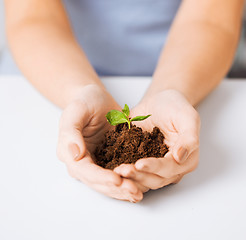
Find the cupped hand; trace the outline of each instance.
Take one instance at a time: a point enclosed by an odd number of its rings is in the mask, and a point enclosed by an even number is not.
[[[169,152],[162,158],[152,158],[140,159],[134,164],[123,164],[113,170],[125,178],[131,179],[140,184],[146,187],[146,191],[149,189],[157,189],[170,184],[179,182],[184,175],[192,171],[197,167],[199,159],[199,144],[200,118],[197,112],[182,94],[175,90],[165,90],[149,98],[143,99],[131,112],[131,116],[144,115],[151,114],[152,116],[142,122],[136,122],[136,125],[141,127],[145,130],[152,131],[153,127],[158,126],[165,136],[165,143],[169,148]]]
[[[141,188],[145,189],[143,186],[131,180],[123,178],[111,170],[104,169],[93,162],[93,153],[97,145],[102,139],[105,132],[110,129],[110,125],[107,121],[105,116],[108,111],[112,109],[116,109],[120,110],[120,108],[109,93],[97,85],[87,85],[81,89],[79,96],[69,105],[65,109],[62,114],[60,121],[57,154],[59,159],[66,164],[69,174],[73,177],[83,182],[94,189],[110,197],[133,202],[137,202],[141,200],[143,196]]]

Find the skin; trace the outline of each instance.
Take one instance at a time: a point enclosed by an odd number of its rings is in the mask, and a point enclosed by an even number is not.
[[[142,159],[137,161],[135,165],[123,165],[111,171],[103,169],[93,163],[93,150],[98,142],[109,127],[104,116],[108,110],[121,108],[105,89],[99,78],[87,59],[82,49],[75,40],[65,11],[60,0],[5,0],[7,36],[12,53],[19,67],[28,80],[45,96],[57,105],[64,109],[60,122],[57,152],[59,159],[65,163],[71,176],[80,180],[96,190],[110,197],[133,202],[141,201],[143,193],[151,189],[157,189],[172,183],[177,183],[186,174],[196,168],[199,158],[199,139],[200,121],[199,116],[194,107],[217,86],[228,70],[233,59],[239,37],[244,0],[184,0],[179,10],[172,26],[166,43],[161,54],[154,74],[152,83],[142,100],[131,112],[132,116],[148,114],[153,114],[150,118],[137,124],[149,131],[154,125],[159,127],[166,137],[166,144],[170,147],[170,151],[163,159]]]
[[[165,138],[165,142],[169,147],[169,152],[162,158],[151,158],[138,160],[135,164],[123,164],[113,170],[125,178],[133,179],[137,182],[146,187],[145,191],[152,189],[157,189],[170,184],[179,182],[184,175],[194,170],[198,166],[199,152],[199,143],[200,121],[198,113],[181,93],[175,90],[166,90],[153,95],[150,99],[146,100],[146,99],[132,110],[131,115],[136,116],[142,114],[151,113],[152,116],[142,122],[133,123],[141,127],[145,130],[151,131],[155,125],[160,128],[164,134]],[[184,148],[186,153],[182,153]]]

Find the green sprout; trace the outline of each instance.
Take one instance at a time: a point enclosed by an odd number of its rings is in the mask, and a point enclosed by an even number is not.
[[[107,120],[110,124],[114,126],[120,124],[124,123],[128,123],[128,127],[130,130],[131,126],[131,122],[136,121],[142,121],[146,119],[152,115],[142,116],[137,116],[133,118],[129,118],[130,112],[129,108],[127,104],[126,103],[123,110],[122,108],[122,112],[117,110],[113,110],[109,111],[106,115]]]

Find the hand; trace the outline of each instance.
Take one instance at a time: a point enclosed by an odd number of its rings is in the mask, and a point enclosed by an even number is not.
[[[112,109],[120,109],[117,103],[113,100],[112,96],[103,89],[96,85],[88,85],[83,87],[78,97],[69,105],[65,109],[60,119],[59,136],[57,150],[57,154],[59,159],[66,164],[69,174],[73,177],[83,182],[94,189],[106,195],[117,199],[126,200],[133,202],[137,202],[141,200],[143,196],[142,191],[138,189],[142,187],[131,180],[122,178],[116,173],[111,170],[101,168],[93,162],[93,153],[97,145],[102,139],[105,133],[110,127],[105,116],[108,111]]]
[[[123,164],[113,170],[125,178],[131,179],[140,184],[146,187],[146,191],[149,189],[157,189],[170,184],[179,182],[184,175],[194,170],[198,164],[199,156],[199,142],[200,120],[198,113],[190,104],[182,94],[174,90],[166,90],[144,100],[130,112],[132,116],[152,114],[152,116],[142,122],[136,122],[136,125],[141,127],[145,130],[152,131],[153,127],[156,126],[160,128],[164,135],[166,144],[169,148],[169,152],[162,158],[152,158],[140,159],[134,164]]]

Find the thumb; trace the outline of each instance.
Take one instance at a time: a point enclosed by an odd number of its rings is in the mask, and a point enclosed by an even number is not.
[[[67,150],[69,151],[70,156],[73,160],[77,161],[81,160],[84,156],[86,152],[86,148],[84,140],[80,132],[79,134],[74,133],[73,136],[73,137],[69,142],[67,146]],[[77,135],[79,136],[74,136]]]
[[[65,162],[73,160],[77,161],[83,158],[86,152],[86,145],[84,139],[82,135],[82,131],[84,127],[87,123],[89,116],[88,110],[84,103],[80,102],[75,102],[68,106],[64,111],[62,115],[60,120],[59,131],[59,137],[58,141],[57,154],[60,159]]]
[[[86,152],[86,147],[83,136],[82,136],[81,132],[77,129],[68,129],[61,127],[59,131],[59,135],[57,147],[57,155],[58,157],[61,161],[66,163],[74,161],[78,161],[83,158]]]
[[[184,163],[190,154],[199,147],[199,136],[198,134],[188,131],[183,133],[178,137],[178,139],[174,146],[171,150],[173,156],[176,161],[176,162],[181,164]]]

